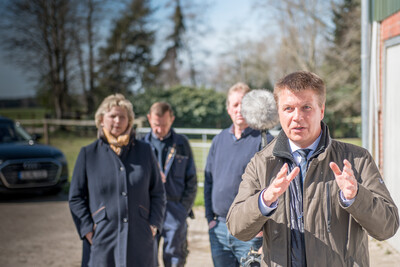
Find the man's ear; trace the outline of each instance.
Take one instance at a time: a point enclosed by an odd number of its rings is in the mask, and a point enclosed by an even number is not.
[[[172,125],[175,119],[175,116],[172,116],[171,119],[171,125]]]
[[[147,114],[147,118],[150,123],[151,115],[149,114]]]

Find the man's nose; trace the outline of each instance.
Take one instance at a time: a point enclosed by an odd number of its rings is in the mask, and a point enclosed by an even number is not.
[[[241,113],[241,110],[242,106],[243,105],[239,104],[236,109],[237,114],[238,113]]]
[[[294,111],[293,115],[293,119],[296,120],[301,120],[302,116],[302,114],[300,110],[296,108]]]

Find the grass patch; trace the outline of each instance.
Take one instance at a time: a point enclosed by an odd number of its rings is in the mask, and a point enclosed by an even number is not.
[[[197,191],[196,200],[195,198],[194,206],[204,206],[205,202],[204,204],[204,187],[199,187],[198,185]]]
[[[72,175],[76,160],[81,148],[91,143],[95,140],[95,138],[83,137],[74,137],[62,136],[58,136],[56,137],[51,137],[50,140],[50,145],[54,146],[61,150],[64,154],[66,158],[68,163],[69,175],[69,181],[71,181]]]
[[[41,119],[45,118],[46,113],[46,109],[42,108],[5,108],[0,110],[0,115],[12,119],[16,120],[21,119]]]
[[[358,146],[362,146],[362,143],[361,138],[341,138],[343,139],[338,139],[336,140],[341,141],[347,143],[353,144]]]

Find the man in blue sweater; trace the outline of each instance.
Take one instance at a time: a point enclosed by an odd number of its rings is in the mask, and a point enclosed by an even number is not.
[[[227,97],[227,111],[232,121],[232,125],[214,137],[207,160],[205,171],[204,197],[205,201],[206,216],[209,226],[209,233],[213,262],[215,267],[226,266],[239,266],[240,259],[245,257],[251,248],[258,250],[262,243],[262,234],[247,242],[241,241],[232,236],[229,232],[226,225],[226,216],[233,201],[238,192],[239,185],[241,181],[241,177],[247,165],[256,152],[260,151],[261,143],[261,135],[260,131],[250,128],[241,114],[241,102],[244,95],[251,90],[245,83],[237,83],[229,89]],[[267,139],[269,143],[273,138],[269,133]]]

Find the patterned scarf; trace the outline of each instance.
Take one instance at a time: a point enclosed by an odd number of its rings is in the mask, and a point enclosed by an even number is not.
[[[103,132],[107,140],[110,145],[111,149],[118,155],[120,155],[121,151],[123,146],[125,146],[129,143],[130,135],[130,133],[129,135],[131,129],[129,129],[123,134],[117,137],[117,138],[112,135],[108,130],[103,127]]]

